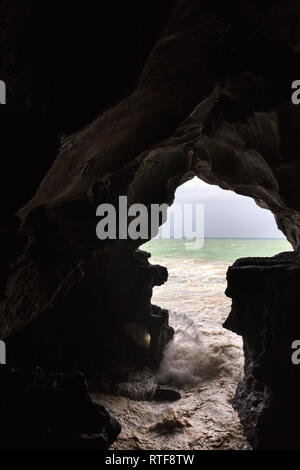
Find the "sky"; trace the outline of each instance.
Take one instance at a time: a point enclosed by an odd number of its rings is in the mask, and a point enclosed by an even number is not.
[[[194,178],[177,189],[174,203],[179,204],[204,204],[204,234],[206,238],[212,237],[223,238],[285,238],[281,231],[278,230],[273,214],[269,210],[263,209],[257,206],[253,199],[239,195],[231,191],[223,190],[217,186],[209,185],[198,178]],[[191,225],[192,221],[188,221]]]

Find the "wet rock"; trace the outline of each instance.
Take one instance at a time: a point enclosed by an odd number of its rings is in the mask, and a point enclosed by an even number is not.
[[[181,399],[181,394],[177,391],[173,389],[167,388],[160,386],[158,386],[153,397],[153,400],[158,401],[176,401]]]
[[[299,315],[300,293],[299,289],[300,275],[300,257],[298,253],[287,252],[270,258],[247,258],[238,260],[229,269],[227,295],[232,298],[232,311],[223,325],[243,337],[245,358],[245,376],[239,384],[232,404],[238,412],[248,440],[255,449],[300,449],[299,414],[299,406],[300,366],[292,363],[292,343],[300,338],[300,319]]]
[[[189,422],[186,418],[179,418],[174,410],[169,410],[164,416],[162,420],[149,427],[150,431],[155,432],[162,434],[177,432],[184,429],[185,427],[189,427],[191,426]]]
[[[5,449],[106,449],[114,442],[121,430],[119,423],[107,413],[104,408],[92,402],[88,395],[86,383],[82,375],[78,374],[46,374],[39,370],[31,373],[13,370],[1,365],[0,370],[1,398],[0,405],[1,420],[0,425],[0,448]]]

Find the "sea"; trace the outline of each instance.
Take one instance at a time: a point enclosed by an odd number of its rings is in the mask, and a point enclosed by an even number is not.
[[[245,450],[250,449],[237,415],[231,404],[238,383],[243,376],[244,360],[242,338],[221,326],[231,310],[231,300],[225,296],[227,269],[236,259],[249,256],[269,257],[285,251],[292,251],[292,247],[286,239],[207,238],[202,242],[198,240],[166,240],[154,239],[140,248],[152,254],[149,262],[167,267],[169,274],[168,282],[162,286],[154,288],[152,303],[169,310],[170,324],[175,330],[174,338],[165,349],[162,363],[158,371],[146,369],[133,373],[127,381],[119,385],[114,396],[93,392],[92,397],[95,401],[105,406],[122,423],[122,432],[112,448],[117,450]],[[149,401],[149,395],[158,385],[175,389],[181,393],[181,399],[174,402],[165,402]]]

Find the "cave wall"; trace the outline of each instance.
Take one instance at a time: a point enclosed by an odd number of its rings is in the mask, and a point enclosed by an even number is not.
[[[118,32],[109,36],[114,53],[98,57],[99,44],[106,40],[113,20],[99,34],[98,18],[110,18],[111,13],[91,9],[76,1],[72,18],[54,2],[47,4],[47,9],[38,9],[35,2],[23,8],[13,2],[1,2],[1,7],[8,20],[0,30],[7,44],[2,53],[2,78],[7,81],[13,107],[5,109],[4,121],[10,116],[7,135],[26,135],[26,139],[18,139],[11,145],[8,141],[10,167],[2,173],[4,178],[15,180],[15,157],[22,151],[26,157],[16,177],[22,181],[18,195],[7,209],[7,226],[1,233],[5,264],[1,268],[0,337],[7,341],[10,362],[15,366],[30,367],[38,365],[50,370],[112,371],[118,366],[158,364],[164,345],[173,336],[166,312],[151,304],[152,287],[167,281],[165,268],[150,265],[146,254],[137,251],[142,241],[99,241],[96,236],[96,207],[105,202],[116,204],[120,195],[127,195],[129,203],[172,203],[176,187],[196,175],[207,182],[254,198],[259,205],[272,211],[279,226],[297,251],[300,245],[299,142],[300,107],[291,104],[291,82],[298,78],[300,43],[300,14],[297,2],[290,0],[273,3],[257,1],[236,2],[180,0],[175,5],[163,30],[163,23],[174,3],[153,7],[154,27],[143,28],[149,17],[143,12],[137,32],[129,13],[114,26]],[[151,332],[152,342],[149,350],[132,340],[131,328]],[[15,124],[12,112],[21,100],[25,104],[19,123]],[[137,42],[137,36],[142,45],[139,53],[126,54]],[[106,93],[106,84],[112,81],[110,92]],[[23,56],[26,50],[33,51],[31,57]]]
[[[292,360],[292,355],[296,352],[293,344],[299,337],[299,298],[300,262],[298,254],[289,252],[277,255],[271,258],[247,258],[238,260],[229,269],[227,277],[228,281],[227,295],[232,298],[232,310],[224,326],[243,337],[245,360],[245,376],[239,384],[232,405],[237,410],[249,441],[257,449],[299,449],[300,436],[299,431],[299,365]]]

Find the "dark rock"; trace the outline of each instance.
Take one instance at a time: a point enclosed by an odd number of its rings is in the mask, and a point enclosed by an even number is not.
[[[108,449],[117,437],[121,429],[119,423],[108,414],[104,408],[92,402],[88,395],[86,383],[82,375],[78,374],[46,374],[39,370],[31,373],[18,371],[1,366],[0,371],[1,396],[0,407],[1,418],[0,427],[0,449]]]
[[[169,312],[151,304],[152,290],[155,285],[161,285],[167,278],[167,269],[162,267],[151,265],[148,260],[150,255],[141,251],[130,254],[107,249],[104,253],[92,258],[69,274],[48,302],[46,298],[42,314],[36,317],[19,332],[10,336],[6,342],[9,353],[9,365],[15,367],[31,367],[38,366],[44,369],[56,371],[72,370],[81,370],[88,374],[101,371],[107,373],[116,368],[152,366],[157,367],[161,359],[164,347],[173,336],[174,331],[168,324]],[[33,292],[28,302],[28,308],[33,306],[37,293]],[[25,285],[18,285],[20,279],[16,279],[14,289],[25,289]],[[150,335],[149,344],[143,340],[146,334]],[[135,329],[136,334],[127,334]],[[36,273],[37,278],[42,275]]]
[[[158,386],[153,397],[153,400],[158,401],[176,401],[181,399],[181,394],[177,391],[173,389],[167,388],[160,386]]]
[[[300,367],[292,363],[292,343],[300,338],[300,319],[299,315],[300,293],[299,287],[300,277],[300,254],[287,252],[270,258],[247,258],[238,260],[228,271],[228,282],[227,295],[232,298],[232,311],[223,325],[243,337],[245,358],[245,376],[239,385],[232,405],[237,409],[247,437],[252,446],[257,449],[300,449],[299,412]]]

